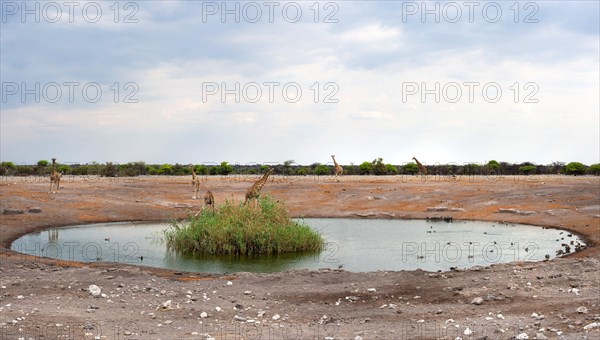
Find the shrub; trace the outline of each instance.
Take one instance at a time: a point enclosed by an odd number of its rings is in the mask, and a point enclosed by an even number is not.
[[[406,164],[402,167],[403,173],[408,174],[414,175],[414,174],[418,173],[418,167],[416,163],[412,162]]]
[[[359,165],[359,174],[362,175],[368,175],[371,173],[373,166],[373,164],[369,162],[365,161]]]
[[[220,166],[219,167],[219,174],[222,175],[227,175],[233,172],[233,170],[232,166],[229,165],[228,162],[221,162]]]
[[[227,201],[214,211],[208,209],[204,210],[196,217],[192,217],[181,225],[175,222],[168,228],[163,231],[168,248],[184,254],[230,254],[241,255],[274,254],[293,252],[314,251],[319,251],[323,249],[323,238],[308,226],[290,219],[284,206],[268,197],[262,197],[256,202],[257,207],[240,203],[236,204]]]
[[[169,164],[164,164],[158,169],[157,174],[160,175],[169,175],[173,174],[173,170],[171,165]]]
[[[387,174],[396,174],[398,173],[398,169],[394,166],[391,164],[386,164],[385,166]]]
[[[330,170],[329,169],[326,165],[321,164],[317,164],[313,170],[313,174],[320,176],[329,174]]]
[[[37,162],[37,166],[40,167],[45,167],[49,165],[49,162],[46,160],[40,160]]]
[[[536,166],[530,165],[524,165],[519,167],[519,172],[524,173],[522,174],[528,175],[534,173],[535,173],[536,169],[537,169]]]
[[[383,162],[382,158],[378,158],[374,160],[373,159],[371,173],[375,175],[383,175],[387,174],[386,168],[384,163]]]
[[[597,163],[590,165],[587,171],[588,171],[589,174],[596,175],[600,175],[600,163]]]
[[[570,162],[565,166],[565,170],[564,173],[568,175],[583,175],[586,171],[585,167],[586,166],[579,162]]]

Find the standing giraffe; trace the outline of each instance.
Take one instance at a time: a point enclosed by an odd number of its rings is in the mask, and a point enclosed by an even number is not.
[[[52,165],[50,177],[50,188],[49,192],[50,192],[54,193],[59,192],[59,186],[62,173],[58,173],[56,170],[56,158],[52,158]],[[52,191],[53,185],[54,184],[56,188],[56,191]]]
[[[418,167],[418,171],[417,175],[421,174],[426,176],[427,175],[427,171],[426,167],[421,164],[416,158],[416,157],[411,158],[416,162]]]
[[[266,182],[270,174],[272,173],[273,169],[269,168],[261,178],[257,181],[246,191],[244,204],[246,204],[251,200],[258,200],[259,196],[260,196],[260,192],[263,186]]]
[[[192,199],[196,199],[199,197],[198,195],[200,187],[200,180],[197,176],[194,170],[194,168],[192,164],[189,165],[189,166],[191,170],[192,177],[192,181],[191,181],[193,188],[193,195]]]
[[[343,175],[343,168],[337,163],[335,159],[335,155],[331,155],[332,158],[334,163],[335,171],[336,180],[339,182],[339,179],[336,177]]]

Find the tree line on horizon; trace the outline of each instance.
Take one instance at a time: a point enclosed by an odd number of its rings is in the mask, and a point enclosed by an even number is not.
[[[555,162],[545,165],[541,165],[530,162],[516,163],[500,162],[492,160],[484,164],[475,163],[457,164],[445,164],[425,165],[429,175],[444,176],[470,176],[485,175],[489,176],[510,175],[537,175],[552,174],[575,175],[600,175],[600,163],[588,165],[578,162],[571,162],[566,164],[562,162]],[[108,177],[129,177],[147,175],[190,175],[191,171],[188,165],[178,164],[149,164],[139,161],[121,164],[112,162],[101,163],[95,162],[84,164],[57,164],[56,170],[66,175],[88,175]],[[202,176],[217,175],[225,176],[230,175],[243,175],[262,174],[267,168],[272,167],[275,175],[298,176],[325,176],[334,174],[334,168],[333,164],[314,163],[310,165],[300,165],[291,160],[278,164],[230,164],[224,161],[219,164],[197,164],[193,166],[195,173]],[[418,171],[417,163],[411,162],[401,165],[394,165],[384,162],[382,158],[377,158],[372,161],[366,161],[360,164],[341,165],[344,170],[344,175],[416,175]],[[15,164],[11,162],[0,162],[0,176],[42,176],[49,175],[51,170],[50,162],[46,160],[41,160],[34,164]]]

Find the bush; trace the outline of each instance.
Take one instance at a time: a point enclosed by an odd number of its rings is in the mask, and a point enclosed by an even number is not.
[[[600,163],[596,163],[591,165],[590,165],[587,171],[588,171],[589,174],[596,175],[596,176],[600,175]]]
[[[320,176],[329,174],[330,170],[329,169],[326,165],[321,164],[317,164],[314,168],[313,170],[313,174]]]
[[[157,174],[160,175],[169,175],[173,174],[173,169],[171,165],[169,164],[164,164],[158,169]]]
[[[219,167],[219,174],[222,175],[227,175],[233,172],[233,170],[232,166],[229,165],[228,162],[221,162],[220,166]]]
[[[522,174],[528,175],[530,174],[535,173],[536,169],[537,169],[536,166],[530,165],[519,166],[519,172],[524,173]]]
[[[365,161],[359,165],[359,174],[362,175],[369,175],[371,172],[373,167],[372,163]]]
[[[383,175],[387,174],[387,172],[385,164],[383,162],[382,158],[378,158],[374,160],[373,159],[371,173],[375,175]]]
[[[387,174],[389,174],[394,175],[398,173],[398,169],[394,166],[391,164],[386,164],[385,166]]]
[[[298,223],[290,219],[284,206],[268,197],[258,198],[257,207],[237,203],[226,202],[215,211],[206,209],[197,217],[189,218],[183,226],[173,221],[171,226],[163,231],[168,248],[184,254],[230,254],[241,255],[274,254],[293,252],[314,251],[319,251],[323,249],[323,239],[318,233],[305,224]]]
[[[586,166],[581,163],[577,162],[570,162],[572,163],[568,163],[565,167],[564,173],[568,175],[583,175],[586,171],[585,167]]]
[[[403,173],[408,174],[414,175],[414,174],[418,173],[418,167],[416,163],[412,162],[406,164],[402,167]]]
[[[45,167],[49,165],[49,162],[46,160],[40,160],[37,162],[37,166],[40,167]]]

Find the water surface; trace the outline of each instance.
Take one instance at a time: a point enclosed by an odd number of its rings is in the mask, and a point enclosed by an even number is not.
[[[305,223],[321,233],[326,242],[325,248],[321,253],[305,254],[289,254],[265,256],[184,256],[166,249],[161,231],[170,226],[166,223],[108,223],[52,229],[25,235],[14,242],[11,247],[15,251],[40,256],[86,262],[102,261],[144,265],[175,270],[213,273],[254,272],[275,272],[293,269],[341,268],[348,271],[359,272],[382,270],[408,270],[421,269],[431,271],[448,270],[452,267],[465,268],[480,265],[518,261],[538,261],[555,257],[558,250],[565,250],[565,245],[569,245],[573,253],[576,243],[584,244],[578,236],[562,230],[525,225],[475,221],[434,222],[423,220],[336,219],[303,219]]]

